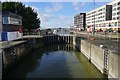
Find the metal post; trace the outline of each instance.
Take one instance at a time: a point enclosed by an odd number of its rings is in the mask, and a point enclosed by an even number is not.
[[[94,14],[94,23],[93,30],[93,34],[95,34],[95,10],[93,16]],[[95,8],[95,0],[93,0],[94,2],[94,10]]]

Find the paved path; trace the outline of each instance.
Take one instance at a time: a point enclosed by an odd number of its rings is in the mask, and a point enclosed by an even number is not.
[[[1,42],[0,44],[2,44],[1,48],[5,48],[16,45],[26,42],[27,41],[11,41],[9,42]]]
[[[98,46],[102,45],[107,48],[111,51],[119,55],[120,55],[120,51],[119,46],[120,48],[120,41],[119,43],[120,37],[120,35],[112,35],[111,37],[109,36],[103,37],[105,36],[99,35],[94,35],[83,32],[74,32],[76,35],[87,39],[88,42],[89,40],[89,42],[94,44]],[[118,38],[118,40],[116,39],[114,38]],[[93,40],[90,39],[94,38],[93,39]]]
[[[42,38],[44,36],[36,35],[25,35],[27,36],[23,36],[23,38]]]
[[[79,32],[75,31],[77,32],[74,31],[72,32],[78,35],[90,36],[94,37],[92,36],[100,38],[104,39],[102,38],[107,39],[120,39],[120,34],[116,34],[116,35],[111,33],[107,34],[101,33],[102,34],[98,33],[94,34],[94,35],[90,33],[84,32]]]
[[[120,55],[120,49],[119,51],[120,44],[114,43],[112,41],[104,40],[86,40],[89,42],[98,46],[103,45],[103,48],[106,48],[115,53],[119,55]]]

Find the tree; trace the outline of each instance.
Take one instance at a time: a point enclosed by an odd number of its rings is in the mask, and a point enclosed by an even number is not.
[[[32,8],[28,6],[29,7],[25,7],[25,5],[23,3],[19,2],[3,2],[2,5],[2,11],[10,11],[11,12],[19,15],[22,16],[22,20],[23,24],[22,22],[23,30],[27,29],[29,31],[33,30],[31,29],[36,29],[40,27],[40,19],[36,16],[38,16],[37,12],[33,11],[35,10],[33,9]]]

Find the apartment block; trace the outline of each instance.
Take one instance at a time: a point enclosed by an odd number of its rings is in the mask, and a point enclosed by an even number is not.
[[[120,21],[119,22],[120,18],[120,1],[118,0],[114,0],[116,1],[113,1],[109,3],[106,5],[100,7],[96,9],[86,13],[86,27],[91,27],[91,28],[95,27],[95,29],[100,29],[104,30],[108,29],[112,28],[110,29],[116,30],[120,29],[120,25],[119,27]]]
[[[86,13],[79,13],[81,14],[76,14],[78,15],[74,16],[74,24],[76,27],[77,28],[80,30],[85,30],[86,22]]]

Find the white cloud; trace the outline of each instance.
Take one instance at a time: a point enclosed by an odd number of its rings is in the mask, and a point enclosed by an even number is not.
[[[53,7],[54,11],[58,11],[62,9],[62,4],[58,3],[55,3]]]
[[[83,2],[82,1],[81,6],[83,6],[87,3],[85,2]]]
[[[50,13],[56,12],[62,9],[62,4],[58,3],[53,3],[53,6],[51,7],[47,7],[45,8],[45,12]]]
[[[78,2],[73,2],[73,4],[74,10],[75,10],[79,11],[81,7],[85,5],[87,3],[85,2],[80,2],[82,3]]]
[[[52,17],[52,15],[50,14],[46,14],[40,13],[39,12],[38,17],[40,17],[40,20],[43,22],[49,22]]]
[[[68,27],[72,25],[73,25],[73,18],[72,17],[60,15],[58,19],[60,20],[58,21],[64,21],[64,22],[67,26]],[[62,24],[62,23],[61,22],[61,24]]]
[[[73,23],[72,17],[62,15],[56,16],[55,17],[54,13],[60,11],[63,7],[61,3],[53,3],[53,6],[51,7],[47,7],[40,9],[42,8],[38,8],[34,6],[31,6],[33,10],[34,9],[36,11],[37,11],[39,19],[40,17],[41,22],[41,26],[44,28],[47,27],[45,28],[50,27],[68,27],[74,24]],[[28,5],[25,6],[28,7]]]
[[[73,6],[78,6],[79,4],[79,2],[73,2]]]
[[[49,7],[46,7],[45,10],[46,13],[52,13],[53,11],[53,9]]]
[[[65,18],[65,16],[61,15],[59,17],[60,20],[64,20]]]

